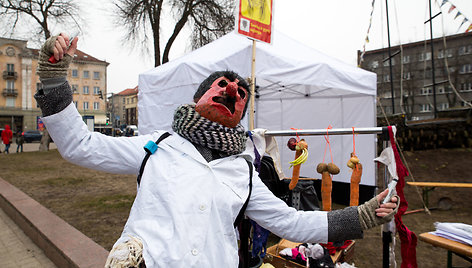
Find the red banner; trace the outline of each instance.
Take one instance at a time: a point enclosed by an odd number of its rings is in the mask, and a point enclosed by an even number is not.
[[[272,14],[273,0],[239,0],[239,11],[237,19],[237,31],[238,33],[249,37],[253,39],[269,43],[271,43],[272,21]]]

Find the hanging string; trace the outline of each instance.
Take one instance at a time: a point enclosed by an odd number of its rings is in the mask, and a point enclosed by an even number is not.
[[[298,134],[298,130],[302,130],[303,129],[291,128],[291,130],[294,130],[296,135],[296,138],[297,144],[300,140],[300,138]]]
[[[355,149],[355,134],[356,136],[354,129],[354,127],[352,127],[353,135],[353,156],[356,156]]]
[[[352,127],[353,133],[353,151],[352,156],[356,156],[357,157],[356,153],[355,152],[355,136],[356,136],[354,127]],[[355,166],[357,171],[358,169],[359,171],[359,165],[356,164]]]
[[[325,158],[328,147],[329,149],[331,159],[331,163],[333,163],[333,158],[330,144],[329,137],[329,129],[332,129],[332,127],[330,124],[327,129],[326,135],[324,135],[325,141],[326,139],[325,153],[324,151],[323,163],[325,162]]]

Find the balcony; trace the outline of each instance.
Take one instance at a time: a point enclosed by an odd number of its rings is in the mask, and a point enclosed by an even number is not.
[[[18,76],[17,72],[13,71],[3,71],[3,79],[5,80],[10,79],[14,79],[15,81],[18,77]]]
[[[5,97],[17,97],[18,93],[19,92],[15,89],[4,89],[2,95]]]

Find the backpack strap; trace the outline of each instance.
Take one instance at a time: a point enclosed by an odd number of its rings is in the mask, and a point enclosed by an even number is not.
[[[249,267],[249,240],[251,224],[249,219],[244,218],[244,214],[249,202],[250,197],[252,192],[252,187],[253,165],[251,162],[246,160],[249,168],[249,194],[234,223],[234,227],[239,229],[240,239],[239,258],[240,256],[239,268],[245,268]]]
[[[141,165],[137,179],[138,188],[139,187],[144,169],[145,166],[150,156],[157,151],[159,143],[166,138],[171,135],[169,132],[166,132],[160,136],[155,142],[151,141],[148,141],[147,144],[143,147],[146,152],[146,154],[141,164]]]
[[[244,214],[248,204],[252,191],[252,183],[253,169],[253,165],[250,161],[246,160],[247,163],[249,168],[249,194],[246,200],[246,201],[240,211],[234,223],[234,227],[236,228],[241,222],[244,216]]]

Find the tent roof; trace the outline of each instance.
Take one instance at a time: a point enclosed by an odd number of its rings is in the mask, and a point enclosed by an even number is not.
[[[369,72],[326,55],[314,49],[304,45],[279,32],[274,32],[273,44],[257,42],[256,47],[256,82],[260,89],[260,95],[277,98],[292,94],[305,96],[314,94],[318,96],[360,95],[376,95],[376,73]],[[163,88],[169,90],[173,88],[193,84],[197,85],[207,77],[212,72],[226,69],[235,71],[243,77],[250,77],[251,73],[252,45],[252,40],[236,33],[232,32],[184,56],[143,73],[139,76],[146,77],[152,76],[152,83],[160,87],[146,90],[159,90]],[[286,90],[282,93],[281,88]]]

